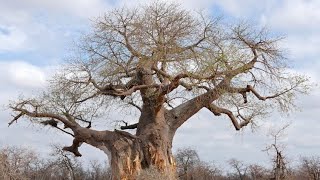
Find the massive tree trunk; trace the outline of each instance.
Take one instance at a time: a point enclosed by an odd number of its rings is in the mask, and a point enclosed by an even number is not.
[[[157,132],[142,136],[138,136],[137,138],[127,137],[123,136],[116,141],[115,142],[110,150],[106,149],[102,146],[98,147],[108,153],[110,158],[113,177],[113,179],[119,179],[123,180],[136,179],[136,176],[140,173],[142,169],[148,168],[152,166],[156,167],[159,171],[168,175],[172,175],[172,180],[175,173],[175,165],[171,151],[171,141],[167,141],[164,137]]]
[[[175,162],[171,151],[172,147],[172,142],[175,131],[169,123],[171,116],[169,116],[170,112],[161,106],[158,110],[151,107],[149,103],[142,107],[143,110],[139,120],[139,123],[137,127],[136,135],[133,135],[127,132],[118,130],[112,131],[96,131],[89,129],[82,128],[76,131],[74,145],[64,150],[73,151],[72,148],[77,146],[76,140],[87,143],[105,152],[108,156],[112,170],[113,179],[118,180],[118,179],[125,180],[135,180],[142,170],[152,167],[154,167],[160,171],[158,172],[165,174],[168,178],[175,179]],[[77,147],[75,151],[77,154]]]

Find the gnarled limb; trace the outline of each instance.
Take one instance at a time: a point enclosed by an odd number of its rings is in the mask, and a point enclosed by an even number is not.
[[[236,130],[240,130],[243,127],[248,125],[251,121],[251,119],[247,119],[243,117],[239,112],[239,115],[243,120],[240,124],[237,119],[233,113],[233,112],[227,109],[219,107],[213,104],[209,104],[211,105],[207,106],[207,109],[213,113],[214,115],[219,116],[222,114],[226,114],[230,119]]]
[[[40,112],[39,107],[37,104],[31,101],[23,101],[14,106],[9,107],[14,111],[18,113],[18,115],[14,117],[15,118],[11,121],[10,121],[9,125],[16,121],[24,116],[31,117],[29,118],[45,119],[49,119],[51,120],[41,121],[39,122],[45,125],[50,125],[53,127],[57,128],[58,126],[58,122],[64,123],[65,127],[66,127],[70,128],[74,133],[75,134],[67,133],[67,131],[62,131],[64,132],[75,137],[78,140],[74,142],[77,144],[76,142],[87,142],[89,140],[93,141],[89,138],[92,138],[92,136],[96,136],[95,139],[105,140],[109,142],[112,142],[114,132],[108,131],[98,131],[92,130],[87,127],[82,127],[74,120],[79,119],[84,122],[88,122],[91,126],[91,122],[84,120],[81,116],[77,117],[75,117],[67,112],[65,112],[61,115],[57,113],[44,112]],[[61,128],[58,129],[61,130]]]
[[[221,95],[218,88],[209,91],[192,99],[187,101],[188,102],[183,103],[176,107],[169,111],[175,117],[170,120],[172,122],[169,122],[171,125],[173,131],[174,131],[178,128],[186,121],[192,116],[202,109],[204,107],[205,107],[213,101],[219,98],[220,94]]]
[[[15,111],[20,113],[8,124],[10,125],[15,121],[24,116],[27,116],[33,118],[51,118],[50,122],[48,121],[43,121],[42,123],[51,125],[51,126],[56,128],[74,137],[76,137],[75,138],[72,145],[68,147],[64,147],[63,150],[69,151],[73,153],[74,153],[75,156],[81,156],[81,155],[78,150],[78,148],[84,140],[81,141],[78,137],[79,135],[79,129],[81,129],[80,125],[75,122],[69,114],[65,114],[66,118],[60,115],[52,113],[42,113],[37,111],[36,107],[33,112],[32,112],[24,107],[27,105],[34,107],[36,106],[32,103],[28,101],[25,101],[15,106],[11,106],[11,108]],[[63,123],[66,127],[70,128],[74,133],[75,134],[72,134],[62,129],[57,126],[58,121]]]
[[[82,142],[80,141],[79,141],[76,137],[73,141],[72,145],[70,146],[63,147],[63,150],[66,151],[72,152],[75,156],[81,157],[82,156],[81,153],[80,153],[78,148],[81,146]]]
[[[29,116],[27,117],[38,118],[51,118],[57,120],[61,122],[66,126],[72,129],[79,127],[79,123],[78,125],[75,121],[69,121],[68,119],[61,116],[57,114],[51,113],[41,113],[36,111],[32,112],[26,109],[21,107],[22,104],[21,103],[19,108],[19,106],[12,107],[14,106],[10,107],[15,111],[19,113],[9,124],[10,126],[12,123],[12,122],[16,121],[24,115]]]

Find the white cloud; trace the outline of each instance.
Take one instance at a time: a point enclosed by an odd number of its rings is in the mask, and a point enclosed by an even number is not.
[[[99,15],[103,12],[107,10],[108,6],[107,2],[100,0],[67,0],[69,1],[57,0],[54,1],[50,0],[46,1],[38,0],[28,0],[24,1],[14,0],[8,1],[4,0],[0,0],[0,29],[5,30],[7,33],[0,32],[0,52],[5,52],[38,51],[36,52],[55,56],[62,51],[66,49],[66,41],[70,44],[73,39],[79,32],[75,31],[75,29],[84,29],[89,27],[89,18],[91,18]]]
[[[298,31],[296,30],[304,31],[319,29],[320,25],[320,1],[316,0],[284,0],[283,3],[279,3],[279,7],[276,6],[273,11],[268,12],[269,17],[267,21],[275,27],[291,31]]]
[[[244,0],[240,1],[236,0],[218,0],[217,3],[223,10],[237,17],[244,17],[253,13],[253,12],[260,11],[266,8],[273,2],[272,0],[268,1],[264,1],[248,0]]]
[[[4,27],[2,28],[9,32],[7,33],[1,33],[0,31],[0,52],[3,51],[19,50],[22,49],[27,48],[26,43],[27,38],[26,34],[18,29],[14,28],[6,27]]]
[[[262,21],[262,24],[267,24],[280,29],[292,31],[313,29],[319,28],[320,20],[320,1],[316,0],[280,0],[282,1],[272,0],[259,1],[253,0],[245,0],[241,1],[235,0],[216,0],[214,1],[210,1],[218,5],[226,12],[236,17],[244,18],[256,18],[260,16],[260,20]]]
[[[303,34],[297,35],[294,34],[290,35],[290,33],[286,39],[282,41],[282,47],[288,49],[291,56],[292,56],[297,59],[298,58],[303,59],[307,57],[309,57],[307,58],[319,56],[318,55],[320,51],[320,40],[318,37],[320,36],[320,32],[319,34],[315,34],[301,35]]]
[[[1,4],[0,9],[0,27],[2,30],[0,33],[0,52],[3,51],[13,51],[17,50],[17,51],[26,49],[30,49],[30,47],[27,41],[30,40],[26,31],[23,27],[26,27],[32,24],[33,24],[30,15],[27,13],[18,9],[16,10],[12,10],[14,9],[8,7],[0,1]]]
[[[67,0],[69,1],[61,0],[45,0],[47,1],[39,0],[26,0],[22,1],[18,0],[14,0],[8,1],[2,0],[0,2],[8,7],[16,9],[24,9],[27,11],[35,11],[33,12],[42,11],[54,13],[57,15],[60,14],[69,16],[72,15],[77,16],[83,18],[90,18],[88,17],[99,15],[99,13],[105,11],[108,7],[108,1],[100,0]]]
[[[7,62],[0,62],[0,82],[1,84],[5,84],[8,86],[12,86],[18,88],[36,88],[43,87],[46,83],[46,74],[44,70],[39,67],[30,64],[22,61],[11,61]]]
[[[168,2],[177,3],[181,5],[183,7],[192,10],[198,10],[207,9],[217,3],[216,2],[215,0],[198,0],[195,4],[195,1],[193,0],[159,0],[163,2]],[[114,7],[120,7],[124,5],[128,7],[136,7],[141,5],[150,4],[151,4],[156,1],[158,0],[118,0],[120,1],[115,1]]]
[[[280,33],[287,37],[282,41],[280,45],[288,51],[288,58],[292,60],[295,64],[295,67],[312,78],[312,81],[319,82],[318,78],[319,74],[320,64],[318,63],[319,59],[320,45],[320,35],[319,31],[320,27],[320,1],[316,0],[284,0],[275,2],[269,4],[270,6],[261,12],[261,24],[265,25],[271,29],[272,31]]]

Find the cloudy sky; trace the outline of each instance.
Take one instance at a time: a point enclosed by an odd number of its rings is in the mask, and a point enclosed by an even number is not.
[[[28,95],[36,93],[46,85],[46,81],[52,74],[55,68],[59,66],[67,56],[77,38],[90,29],[90,21],[108,10],[125,4],[129,6],[148,1],[124,0],[19,0],[0,0],[0,103],[4,105],[16,98],[22,93]],[[298,160],[300,155],[319,155],[320,143],[320,126],[318,114],[320,107],[320,88],[316,86],[309,96],[303,96],[297,101],[302,110],[294,113],[287,117],[274,116],[267,120],[261,120],[261,127],[254,133],[249,128],[239,132],[235,132],[229,120],[216,118],[204,110],[186,124],[178,131],[174,141],[174,149],[185,147],[192,147],[197,150],[201,158],[207,161],[214,161],[223,165],[225,161],[233,157],[251,163],[255,162],[267,164],[269,160],[268,154],[262,151],[271,140],[266,135],[271,126],[280,126],[287,123],[292,122],[283,141],[286,146],[286,153],[292,161]],[[310,76],[313,82],[319,83],[320,71],[320,0],[314,0],[214,0],[180,0],[179,2],[187,9],[204,10],[213,15],[217,15],[234,21],[245,20],[260,26],[266,26],[273,32],[287,36],[281,43],[282,47],[288,51],[287,55],[296,71]],[[0,111],[0,146],[11,144],[30,147],[44,154],[50,150],[49,143],[71,144],[71,139],[67,136],[45,128],[41,129],[26,122],[15,124],[8,129],[7,123],[11,118],[10,112],[1,106]],[[105,156],[99,151],[87,146],[82,146],[83,159],[100,159]]]

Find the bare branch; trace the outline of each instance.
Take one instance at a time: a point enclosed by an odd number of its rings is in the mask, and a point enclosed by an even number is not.
[[[74,137],[74,134],[71,133],[57,126],[55,128],[63,132],[64,133],[68,134],[73,137]]]
[[[72,129],[78,127],[79,125],[75,122],[70,121],[66,119],[59,115],[51,113],[47,113],[31,112],[26,109],[17,107],[10,107],[15,111],[20,112],[20,114],[14,118],[14,120],[10,122],[18,121],[17,120],[23,116],[21,115],[25,115],[29,117],[36,118],[52,118],[58,120],[63,123],[68,127]]]
[[[13,118],[13,120],[8,123],[8,126],[12,125],[15,121],[16,123],[18,119],[24,115],[23,113],[19,113],[18,115]]]
[[[236,130],[240,130],[242,127],[246,126],[250,123],[251,119],[247,119],[242,116],[243,121],[239,123],[237,119],[233,113],[233,112],[227,109],[219,107],[213,104],[211,104],[206,108],[211,111],[214,115],[219,116],[222,114],[226,114],[230,119]],[[239,115],[241,116],[240,113]]]
[[[264,101],[268,99],[272,99],[283,95],[294,90],[294,89],[298,87],[298,84],[295,85],[280,92],[270,96],[262,96],[258,93],[256,89],[254,89],[251,85],[247,85],[247,87],[245,88],[234,88],[232,87],[228,88],[228,92],[233,93],[239,93],[243,96],[244,100],[244,103],[247,103],[248,101],[246,93],[248,92],[252,92],[255,96],[256,97],[260,100]]]
[[[133,106],[139,110],[141,112],[142,112],[142,108],[133,102],[129,102],[128,104]]]
[[[129,125],[126,123],[125,122],[125,126],[121,126],[120,128],[121,130],[132,129],[136,129],[138,125],[138,123],[133,124]]]

